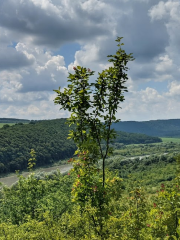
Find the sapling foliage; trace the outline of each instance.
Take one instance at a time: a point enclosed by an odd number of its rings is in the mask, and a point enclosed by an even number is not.
[[[105,160],[112,150],[109,145],[111,141],[115,138],[115,131],[111,127],[111,123],[120,121],[116,117],[116,116],[120,103],[124,101],[124,92],[127,91],[125,84],[128,79],[126,71],[128,70],[127,63],[130,61],[134,60],[132,53],[128,54],[122,49],[123,43],[121,43],[121,37],[117,37],[116,41],[118,42],[118,49],[115,55],[108,55],[109,60],[107,60],[113,64],[109,68],[102,71],[94,82],[90,82],[89,79],[95,73],[88,68],[79,66],[73,68],[75,72],[75,74],[69,73],[68,82],[69,82],[68,86],[61,91],[61,88],[54,90],[57,94],[57,96],[54,100],[55,104],[59,104],[61,107],[60,109],[68,110],[71,114],[70,118],[68,119],[69,125],[75,125],[74,129],[70,131],[69,138],[72,138],[77,145],[79,153],[88,152],[88,156],[92,164],[96,164],[99,159],[102,159],[102,185],[105,186]],[[105,143],[105,150],[102,149],[102,142]]]

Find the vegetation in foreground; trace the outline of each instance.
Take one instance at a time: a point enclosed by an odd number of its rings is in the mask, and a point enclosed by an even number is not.
[[[92,202],[87,201],[82,211],[80,204],[72,200],[73,188],[79,186],[82,181],[81,177],[79,178],[79,185],[76,180],[77,177],[74,171],[63,176],[63,175],[56,171],[49,174],[40,173],[37,175],[31,174],[27,179],[19,175],[19,182],[13,185],[11,188],[5,187],[0,191],[0,239],[70,239],[103,239],[99,235],[99,226],[94,224],[94,220],[89,216],[94,216],[96,222],[98,219],[99,211],[96,205],[92,206]],[[108,213],[103,222],[104,239],[179,239],[179,205],[180,199],[179,176],[172,181],[166,182],[161,182],[155,184],[156,189],[149,194],[142,186],[141,180],[130,178],[128,180],[125,178],[118,181],[117,174],[106,170],[106,193],[103,198],[108,198],[108,205],[105,205],[104,211]],[[99,187],[95,186],[91,190],[92,194],[91,196],[93,202],[100,193]],[[151,177],[155,168],[155,162],[153,167],[152,163],[152,169],[149,168],[149,174]],[[101,178],[101,175],[95,175],[97,184],[97,177]],[[145,181],[147,177],[145,174],[143,178]],[[166,172],[168,175],[168,166]]]

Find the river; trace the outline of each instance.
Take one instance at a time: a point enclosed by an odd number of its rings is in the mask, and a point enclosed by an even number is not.
[[[40,172],[47,172],[47,173],[52,171],[55,170],[59,169],[61,173],[68,172],[72,167],[71,165],[67,164],[63,165],[61,165],[53,167],[43,168],[38,169],[34,171],[35,173]],[[0,178],[0,182],[4,184],[9,187],[10,186],[18,180],[17,176],[15,175],[17,174],[11,174],[11,176],[7,176],[7,177]],[[21,174],[25,177],[26,177],[31,173],[29,172],[24,172]]]

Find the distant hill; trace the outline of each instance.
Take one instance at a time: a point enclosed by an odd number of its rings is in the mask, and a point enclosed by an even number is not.
[[[132,133],[139,133],[146,134],[150,136],[165,137],[180,137],[180,119],[170,119],[168,120],[156,120],[137,122],[139,121],[124,121],[117,123],[113,123],[112,126],[116,131],[122,131]]]
[[[30,122],[30,120],[24,119],[9,118],[0,118],[0,123],[26,123]]]

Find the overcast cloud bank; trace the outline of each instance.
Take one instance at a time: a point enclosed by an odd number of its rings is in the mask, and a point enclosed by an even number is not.
[[[124,47],[127,53],[132,52],[136,60],[130,63],[129,78],[127,84],[129,91],[126,95],[125,100],[117,116],[123,120],[140,120],[180,118],[180,64],[180,4],[179,0],[150,1],[146,0],[79,0],[75,1],[65,0],[0,0],[0,113],[0,117],[11,117],[33,119],[51,119],[69,116],[67,112],[59,111],[59,107],[54,105],[53,100],[55,96],[53,89],[66,86],[68,73],[72,71],[73,66],[80,65],[87,67],[97,72],[109,66],[106,56],[116,52],[116,44],[115,40],[117,36],[123,37]],[[68,54],[61,55],[60,53],[67,44],[74,46],[79,46],[78,50],[74,50],[74,60],[70,62]]]

